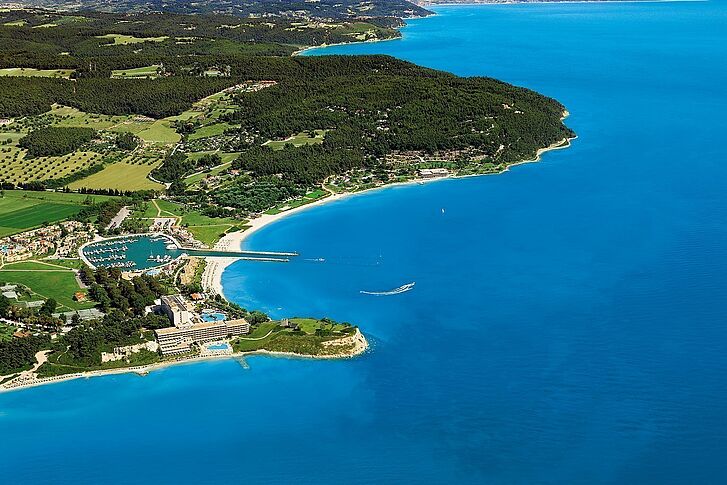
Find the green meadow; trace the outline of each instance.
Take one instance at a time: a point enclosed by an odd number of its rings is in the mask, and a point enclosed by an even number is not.
[[[5,68],[0,70],[0,76],[34,77],[43,77],[64,78],[68,79],[73,72],[73,69],[50,69],[42,70],[31,68]]]
[[[146,42],[161,42],[169,38],[167,36],[153,37],[140,38],[129,35],[117,34],[107,34],[105,35],[97,36],[97,38],[102,39],[112,39],[114,42],[108,45],[125,45],[141,43]]]
[[[291,145],[297,147],[305,145],[321,143],[323,142],[325,136],[326,130],[316,130],[312,133],[306,132],[302,132],[292,136],[284,140],[270,140],[264,143],[264,145],[268,146],[275,150],[283,149],[287,145]]]
[[[123,161],[106,166],[103,170],[78,181],[69,184],[69,189],[76,190],[81,188],[102,189],[115,189],[127,191],[148,190],[163,190],[164,186],[149,179],[147,175],[160,164],[158,162],[149,164],[131,164]]]
[[[151,65],[153,66],[148,66],[136,68],[119,70],[113,70],[111,77],[116,78],[123,79],[154,78],[158,77],[158,71],[159,65]]]
[[[33,192],[27,191],[5,190],[0,198],[0,237],[14,234],[69,218],[77,214],[83,206],[83,202],[89,197],[93,200],[98,201],[108,199],[108,196],[88,196],[84,194],[78,194],[54,192]]]
[[[0,282],[23,285],[30,289],[33,300],[54,298],[59,304],[59,311],[92,308],[95,304],[91,302],[80,303],[73,300],[74,293],[81,290],[75,277],[75,273],[71,270],[55,269],[51,267],[47,269],[14,269],[15,264],[6,264],[0,271]]]

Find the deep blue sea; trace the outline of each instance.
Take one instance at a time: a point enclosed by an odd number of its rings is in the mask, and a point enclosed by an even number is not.
[[[354,322],[371,338],[372,350],[360,359],[333,362],[248,357],[248,369],[233,360],[173,367],[146,376],[122,375],[76,381],[0,395],[0,483],[319,483],[727,483],[727,156],[727,3],[687,2],[436,7],[437,17],[409,21],[402,40],[331,48],[309,54],[384,53],[462,75],[488,75],[559,98],[572,113],[567,123],[580,135],[571,148],[545,154],[541,163],[521,165],[502,175],[391,188],[352,197],[291,216],[250,237],[248,248],[298,250],[302,255],[289,265],[238,262],[223,275],[226,296],[244,305],[261,307],[276,316],[310,315]],[[386,290],[416,281],[414,290],[388,298],[359,294],[360,290]]]

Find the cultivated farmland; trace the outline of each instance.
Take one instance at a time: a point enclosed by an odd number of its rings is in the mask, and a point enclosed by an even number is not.
[[[10,235],[41,226],[47,223],[53,223],[73,216],[79,212],[87,199],[94,201],[107,200],[108,196],[77,194],[54,192],[33,192],[27,191],[5,190],[0,198],[0,237]]]

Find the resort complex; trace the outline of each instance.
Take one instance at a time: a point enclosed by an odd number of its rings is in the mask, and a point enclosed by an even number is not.
[[[486,77],[460,77],[384,56],[307,57],[303,52],[307,47],[400,38],[401,17],[430,14],[405,0],[378,5],[283,1],[219,10],[190,6],[183,12],[156,12],[139,5],[132,14],[94,9],[93,1],[80,12],[35,6],[0,9],[0,178],[0,389],[13,389],[71,377],[126,370],[145,371],[156,366],[214,356],[263,352],[321,358],[344,358],[361,354],[369,345],[357,326],[324,318],[305,318],[283,314],[284,302],[272,303],[273,315],[229,301],[222,292],[222,272],[252,263],[257,268],[309,262],[328,263],[321,255],[300,258],[293,239],[280,244],[285,247],[243,248],[243,241],[258,230],[292,214],[355,194],[392,185],[455,177],[501,173],[514,164],[536,160],[544,150],[567,146],[575,134],[564,123],[565,107],[553,98]],[[352,290],[351,295],[384,297],[413,292],[414,282],[388,291]]]
[[[225,315],[211,310],[206,310],[199,314],[194,312],[194,304],[185,300],[181,295],[162,296],[160,303],[161,310],[167,315],[174,326],[160,329],[155,331],[160,348],[163,355],[174,355],[189,352],[192,344],[218,340],[228,339],[232,337],[249,333],[250,329],[249,323],[243,318],[228,321]]]

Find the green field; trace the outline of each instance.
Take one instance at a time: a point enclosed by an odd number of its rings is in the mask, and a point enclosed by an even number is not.
[[[143,140],[147,142],[154,143],[172,144],[180,141],[181,137],[171,126],[170,121],[166,120],[157,120],[150,126],[142,131],[138,132],[137,135]]]
[[[148,66],[136,68],[120,70],[113,70],[111,77],[114,78],[124,79],[145,78],[155,78],[159,77],[158,72],[159,65],[151,65],[153,66]]]
[[[41,203],[36,205],[0,214],[0,236],[3,236],[20,232],[28,229],[68,218],[78,213],[81,207],[74,205],[47,203]]]
[[[181,225],[186,226],[189,231],[194,235],[196,239],[206,244],[211,247],[226,233],[241,230],[244,225],[245,221],[242,221],[229,218],[214,218],[206,216],[196,211],[182,213],[181,220]]]
[[[100,153],[84,151],[76,152],[62,156],[26,158],[26,151],[15,146],[6,146],[0,149],[0,181],[6,181],[18,184],[32,181],[62,178],[102,162],[103,157]],[[16,135],[7,133],[0,133],[0,140]]]
[[[297,147],[305,145],[321,143],[323,142],[325,136],[326,130],[315,130],[313,136],[307,132],[302,132],[292,136],[284,140],[269,140],[263,144],[277,150],[282,149],[287,145],[291,145]]]
[[[138,165],[124,162],[117,162],[106,167],[102,170],[85,178],[69,184],[70,189],[75,190],[83,187],[95,189],[113,189],[134,191],[139,190],[163,190],[164,186],[147,178],[149,174],[159,163]]]
[[[169,38],[167,36],[153,37],[141,38],[128,35],[118,34],[107,34],[105,35],[97,36],[97,38],[102,39],[113,39],[114,42],[108,45],[124,45],[141,43],[146,42],[161,42]]]
[[[318,200],[329,196],[331,193],[322,189],[318,189],[308,193],[304,196],[284,203],[265,211],[266,214],[276,214],[317,201]]]
[[[177,218],[179,225],[184,226],[193,234],[195,238],[211,247],[226,233],[241,230],[246,222],[230,218],[215,218],[204,215],[197,211],[186,211],[182,205],[162,199],[156,199],[149,204],[143,213],[135,213],[134,217],[140,218],[173,217]]]
[[[188,186],[194,185],[208,176],[212,175],[216,175],[225,171],[230,166],[232,162],[239,157],[240,153],[238,152],[232,152],[228,153],[219,153],[222,160],[222,163],[208,171],[200,173],[193,174],[183,179]],[[197,153],[192,153],[188,154],[188,158],[196,160],[205,154],[204,152],[199,152]],[[209,154],[213,152],[205,152]]]
[[[107,158],[103,149],[78,151],[60,156],[27,158],[27,151],[19,147],[19,140],[30,132],[42,126],[69,127],[83,127],[95,129],[112,129],[117,125],[130,121],[131,117],[123,116],[110,116],[85,113],[73,108],[54,105],[50,111],[39,116],[19,119],[0,128],[0,180],[18,184],[32,181],[62,178],[101,163]]]
[[[89,302],[79,303],[73,300],[74,293],[81,290],[76,280],[74,272],[70,270],[55,269],[50,267],[48,269],[14,270],[14,264],[7,264],[0,269],[0,282],[23,285],[29,288],[33,294],[33,299],[43,299],[54,298],[59,304],[59,310],[66,311],[73,309],[93,308],[94,304]]]
[[[232,341],[234,352],[243,352],[264,349],[272,351],[293,352],[306,355],[322,355],[341,350],[328,348],[323,345],[324,341],[349,335],[354,329],[347,325],[312,319],[305,319],[295,318],[290,320],[299,326],[301,332],[296,332],[280,327],[277,322],[269,322],[261,324],[250,334]],[[327,336],[316,335],[317,330],[328,332]]]
[[[223,122],[219,123],[216,123],[200,127],[193,133],[188,136],[190,141],[203,138],[222,135],[224,131],[232,127],[230,124]]]
[[[83,206],[83,202],[88,196],[84,194],[69,194],[57,192],[38,192],[6,190],[0,201],[0,237],[18,233],[49,223],[53,223],[70,217],[78,213]],[[90,196],[92,200],[98,201],[108,199],[108,196]]]
[[[113,131],[132,131],[122,127],[131,124],[138,125],[139,132],[149,126],[150,122],[135,122],[132,116],[118,116],[99,114],[87,113],[71,107],[57,105],[53,105],[51,111],[43,114],[40,118],[48,121],[51,126],[66,127],[87,127],[99,130],[110,129]]]
[[[56,69],[40,70],[32,68],[5,68],[0,70],[0,76],[38,77],[45,77],[64,78],[68,79],[73,72],[71,69]]]

